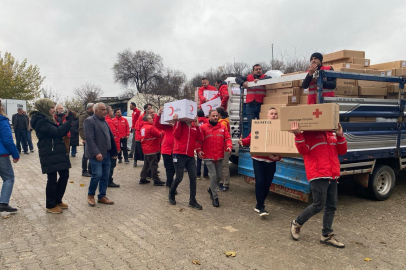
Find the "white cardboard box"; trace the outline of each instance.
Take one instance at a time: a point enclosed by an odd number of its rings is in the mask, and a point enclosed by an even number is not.
[[[218,92],[218,91],[209,90],[205,90],[203,91],[203,95],[207,100],[211,100]]]
[[[160,118],[160,124],[163,125],[169,125],[169,122],[165,122],[164,119],[164,115],[162,114]]]
[[[164,103],[163,119],[164,117],[163,121],[168,122],[173,122],[173,117],[176,113],[177,114],[180,121],[193,121],[197,114],[197,104],[196,102],[185,99],[177,101],[172,102]]]
[[[205,116],[208,116],[211,109],[216,109],[221,106],[221,99],[219,98],[217,98],[215,99],[202,104],[201,107],[204,112]]]

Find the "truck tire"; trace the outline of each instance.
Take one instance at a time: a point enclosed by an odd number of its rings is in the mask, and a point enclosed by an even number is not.
[[[229,160],[234,164],[238,165],[238,162],[239,158],[240,157],[236,156],[233,155],[229,157]]]
[[[369,178],[367,193],[370,198],[375,200],[382,201],[388,199],[394,190],[395,184],[396,179],[395,174],[392,168],[386,165],[378,165],[374,170],[373,174]]]

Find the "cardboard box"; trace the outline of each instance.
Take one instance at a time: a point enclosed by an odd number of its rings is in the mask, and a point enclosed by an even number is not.
[[[374,95],[373,97],[373,95],[363,96],[365,95],[361,96],[360,94],[359,98],[368,99],[386,99],[386,96],[378,96]]]
[[[388,94],[389,93],[398,93],[400,89],[399,86],[399,84],[397,83],[391,83],[387,85]],[[403,91],[404,93],[404,88]]]
[[[363,69],[364,66],[362,65],[347,63],[343,63],[339,64],[333,65],[333,68],[334,70],[342,68],[353,69]]]
[[[346,50],[342,50],[340,51],[334,52],[329,54],[325,54],[323,57],[323,62],[330,62],[341,59],[348,58],[356,57],[357,58],[365,58],[365,52],[363,51]]]
[[[406,76],[406,68],[395,68],[387,70],[384,71],[386,76]]]
[[[372,122],[376,122],[376,117],[349,117],[349,122],[352,123],[359,123]]]
[[[271,109],[269,108],[275,108],[277,111],[279,115],[280,113],[280,109],[281,107],[285,107],[287,105],[279,104],[268,104],[270,103],[266,104],[265,103],[261,105],[261,109],[260,113],[269,113],[267,112]]]
[[[210,90],[205,90],[203,92],[203,96],[208,100],[210,100],[219,92]]]
[[[335,96],[339,95],[352,96],[357,96],[359,91],[358,86],[337,86],[337,87],[335,91]]]
[[[359,95],[362,96],[386,96],[387,94],[387,88],[385,87],[366,87],[360,86],[359,89]]]
[[[334,71],[344,72],[351,73],[358,73],[363,74],[365,73],[365,69],[356,69],[344,68],[340,68],[338,69],[334,69]]]
[[[164,104],[164,111],[163,115],[164,117],[164,121],[169,123],[173,122],[173,114],[177,114],[180,121],[184,121],[186,122],[193,121],[197,114],[197,104],[196,102],[185,99],[177,101],[171,102],[169,102]]]
[[[398,99],[399,97],[399,93],[387,93],[389,94],[385,97],[388,99]],[[402,95],[400,95],[401,99],[402,99],[405,97]]]
[[[307,96],[309,92],[309,89],[308,88],[304,89],[302,88],[301,96]]]
[[[361,87],[385,87],[387,86],[387,82],[370,81],[361,80],[357,80],[357,85]]]
[[[333,66],[338,64],[347,63],[353,64],[360,65],[363,67],[369,67],[370,65],[370,59],[361,58],[351,57],[352,58],[347,58],[333,61],[327,62],[323,62],[323,65],[328,66]]]
[[[301,130],[334,130],[338,128],[339,118],[339,105],[334,103],[326,103],[322,104],[317,104],[304,106],[288,107],[282,107],[281,112],[279,118],[281,121],[281,131],[287,131],[291,130],[291,122],[297,121]]]
[[[373,65],[370,65],[370,67],[378,70],[382,70],[396,68],[406,68],[406,60],[400,60],[391,62],[377,64]]]
[[[263,101],[264,103],[271,104],[286,104],[284,105],[293,104],[299,104],[300,100],[300,96],[293,96],[285,95],[283,96],[277,96],[265,97]]]
[[[201,107],[204,112],[205,116],[208,116],[211,109],[216,109],[221,106],[221,100],[220,98],[216,98],[216,99],[208,101],[208,102],[202,104]]]
[[[278,83],[273,84],[265,85],[265,87],[267,90],[270,89],[276,89],[287,88],[300,87],[302,83],[302,80],[296,80],[294,81],[290,81]]]
[[[369,69],[365,69],[365,73],[367,74],[376,75],[385,76],[386,74],[386,72],[384,71],[375,70]]]
[[[308,95],[303,95],[305,96],[301,96],[300,99],[300,104],[307,104],[308,99]]]
[[[267,90],[266,93],[266,97],[279,96],[287,95],[294,96],[300,96],[302,88],[298,87],[293,87],[295,88],[287,88],[271,90]]]
[[[337,88],[339,86],[357,86],[357,82],[356,80],[348,79],[338,79],[336,80],[336,84]]]
[[[289,132],[280,130],[280,120],[253,120],[251,127],[251,139],[250,152],[252,156],[268,156],[271,154],[277,154],[283,157],[301,157],[295,145],[295,138],[294,134]]]
[[[280,77],[287,76],[295,75],[303,73],[307,73],[307,71],[298,71],[296,72],[284,74],[280,75],[282,76]]]
[[[264,120],[267,119],[267,113],[265,112],[260,112],[259,114],[259,118],[260,120]]]
[[[337,95],[336,93],[335,97],[342,98],[359,98],[359,96],[357,95],[349,96],[351,95]]]

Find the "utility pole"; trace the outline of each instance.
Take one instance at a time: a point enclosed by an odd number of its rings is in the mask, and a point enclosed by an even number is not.
[[[274,44],[272,44],[272,61],[271,65],[272,71],[274,68],[273,67],[274,61],[273,48]]]

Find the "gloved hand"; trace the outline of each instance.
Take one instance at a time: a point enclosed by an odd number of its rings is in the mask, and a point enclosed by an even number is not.
[[[69,112],[66,118],[67,121],[71,121],[72,122],[74,118],[74,113],[73,115],[72,111],[69,111]]]

